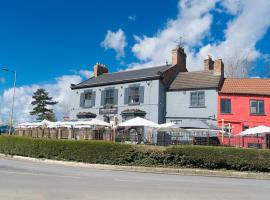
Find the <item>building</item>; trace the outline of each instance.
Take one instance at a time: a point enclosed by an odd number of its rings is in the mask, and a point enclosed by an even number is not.
[[[270,79],[245,78],[241,79],[225,79],[225,80],[218,97],[218,118],[219,126],[222,127],[223,126],[225,131],[232,134],[232,136],[235,136],[246,129],[261,125],[270,126]],[[250,147],[259,145],[259,147],[266,148],[266,146],[270,144],[270,139],[269,135],[266,137],[253,137],[245,138],[239,141],[240,140],[236,138],[231,140],[231,144],[239,146]],[[228,142],[228,140],[224,140],[224,143]]]
[[[171,84],[168,90],[166,97],[167,101],[166,108],[166,121],[178,123],[186,119],[193,120],[191,119],[202,120],[210,120],[208,119],[216,120],[217,116],[217,106],[218,92],[223,82],[224,76],[224,65],[221,59],[213,61],[209,55],[208,59],[204,60],[204,70],[198,71],[187,72],[179,73],[175,79]]]
[[[242,79],[225,79],[223,86],[219,92],[218,103],[218,114],[219,124],[221,125],[223,119],[224,123],[228,125],[230,122],[231,128],[231,134],[237,134],[249,128],[254,127],[260,125],[270,126],[270,79],[244,78]]]
[[[171,83],[179,72],[186,72],[186,55],[184,51],[180,46],[172,51],[172,63],[173,64],[149,68],[108,73],[108,69],[103,65],[97,63],[94,67],[94,76],[91,78],[76,85],[71,85],[73,96],[71,108],[71,119],[84,119],[96,117],[108,121],[116,121],[116,119],[121,122],[131,118],[139,116],[148,119],[157,123],[162,123],[165,121],[166,103],[166,92]]]

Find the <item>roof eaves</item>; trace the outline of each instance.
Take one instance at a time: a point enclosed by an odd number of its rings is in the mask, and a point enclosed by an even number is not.
[[[112,81],[108,82],[98,83],[87,85],[88,84],[84,85],[79,84],[81,85],[79,85],[71,86],[72,91],[74,89],[90,88],[94,87],[110,85],[114,85],[124,83],[128,83],[141,81],[152,80],[156,80],[161,78],[160,74],[155,76],[140,78],[132,79],[116,81]]]

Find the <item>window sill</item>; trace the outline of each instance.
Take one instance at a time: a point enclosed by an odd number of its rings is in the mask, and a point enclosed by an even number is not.
[[[233,115],[233,113],[220,113],[220,115]]]
[[[254,114],[250,113],[250,116],[266,116],[266,114]]]
[[[140,103],[130,103],[127,105],[132,106],[140,105]]]
[[[189,106],[189,108],[206,108],[206,106]]]

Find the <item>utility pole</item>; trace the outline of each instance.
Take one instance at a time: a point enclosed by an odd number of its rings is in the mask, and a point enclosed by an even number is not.
[[[11,131],[13,124],[13,120],[14,104],[15,99],[16,83],[16,72],[15,70],[11,70],[7,68],[2,68],[1,70],[8,72],[12,72],[14,77],[13,88],[13,93],[12,102],[10,114],[9,129],[9,135],[11,135]]]

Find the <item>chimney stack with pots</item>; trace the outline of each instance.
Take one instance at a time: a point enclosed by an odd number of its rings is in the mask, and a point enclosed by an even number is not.
[[[210,55],[208,55],[208,58],[204,60],[204,70],[206,71],[210,71],[217,75],[221,75],[224,76],[224,64],[222,60],[223,59],[218,59],[214,61]]]
[[[213,61],[211,56],[209,55],[208,54],[208,58],[204,60],[204,70],[206,71],[210,71],[214,69],[214,61]]]
[[[182,47],[178,47],[172,50],[172,66],[173,66],[177,65],[179,69],[180,72],[187,72],[186,65],[186,53],[185,53],[183,48]]]
[[[94,77],[97,77],[105,73],[108,73],[108,69],[105,65],[100,63],[96,63],[94,67]]]
[[[224,75],[224,64],[222,60],[223,59],[218,59],[214,61],[214,74],[219,75],[225,76]]]

